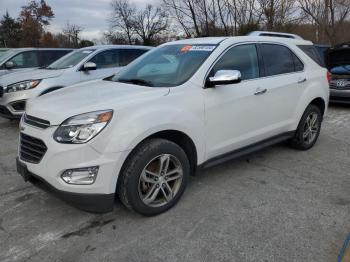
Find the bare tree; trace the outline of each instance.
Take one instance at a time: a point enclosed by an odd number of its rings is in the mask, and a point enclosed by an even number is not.
[[[299,10],[296,5],[297,4],[296,0],[258,0],[259,4],[259,8],[262,12],[263,19],[265,20],[265,25],[266,29],[271,31],[274,30],[278,30],[285,29],[284,27],[288,24],[295,23],[301,19],[300,15],[298,12]]]
[[[147,5],[144,10],[140,10],[132,21],[132,25],[135,32],[142,40],[144,45],[152,45],[154,42],[156,36],[166,31],[168,24],[168,14],[159,7],[155,7],[151,5]]]
[[[318,41],[324,41],[327,39],[329,43],[334,44],[337,42],[337,36],[339,31],[343,26],[346,20],[349,16],[350,10],[350,0],[299,0],[300,5],[302,9],[311,21],[317,25],[319,34],[317,35]]]
[[[78,48],[76,47],[79,47],[80,36],[79,36],[81,32],[84,29],[80,26],[75,24],[71,24],[68,20],[67,22],[64,29],[63,30],[63,34],[66,38],[67,40],[67,44],[66,46]]]
[[[119,36],[121,32],[121,34],[125,34],[127,37],[129,45],[133,43],[133,39],[132,39],[134,31],[133,24],[133,20],[136,15],[136,7],[127,0],[113,0],[111,4],[112,8],[112,15],[110,19],[111,28],[116,30],[119,31]]]

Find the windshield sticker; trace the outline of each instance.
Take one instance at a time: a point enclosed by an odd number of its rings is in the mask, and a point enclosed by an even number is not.
[[[94,51],[88,50],[82,52],[85,54],[89,54],[93,52]]]
[[[200,51],[211,52],[217,47],[213,45],[206,45],[208,46],[202,45],[187,45],[183,47],[182,46],[181,52],[186,53],[184,52],[195,51]]]

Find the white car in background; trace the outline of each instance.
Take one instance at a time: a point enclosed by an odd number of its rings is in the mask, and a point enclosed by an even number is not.
[[[294,148],[301,150],[310,149],[316,143],[329,100],[328,72],[300,49],[299,45],[312,45],[310,41],[278,37],[246,36],[192,39],[163,44],[136,60],[112,78],[84,83],[31,100],[20,125],[19,155],[17,159],[17,170],[25,179],[33,182],[41,181],[64,199],[85,210],[97,212],[112,211],[116,193],[127,208],[148,216],[163,212],[175,205],[185,190],[189,176],[195,173],[197,169],[206,168],[287,139]]]
[[[22,71],[29,70],[42,67],[45,67],[62,57],[74,49],[62,48],[15,48],[13,49],[9,49],[3,52],[0,48],[0,77],[7,74]]]
[[[11,119],[20,118],[24,111],[27,100],[77,83],[91,80],[100,79],[113,75],[136,58],[148,51],[150,47],[141,46],[117,45],[103,45],[99,46],[93,46],[79,49],[70,53],[43,69],[39,69],[9,74],[0,78],[0,116]]]

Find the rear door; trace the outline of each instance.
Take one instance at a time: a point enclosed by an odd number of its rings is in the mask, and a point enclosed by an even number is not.
[[[120,57],[119,50],[117,49],[111,49],[109,50],[101,51],[91,58],[88,62],[92,62],[96,64],[96,70],[82,71],[80,71],[81,82],[82,81],[87,81],[97,79],[101,79],[112,75],[115,74],[120,66]]]
[[[264,77],[260,80],[260,85],[267,89],[269,103],[264,110],[266,123],[266,129],[272,134],[276,134],[282,132],[288,131],[293,122],[294,124],[293,117],[299,100],[305,87],[307,80],[303,62],[286,46],[278,44],[267,43],[259,44],[259,48],[264,66]]]

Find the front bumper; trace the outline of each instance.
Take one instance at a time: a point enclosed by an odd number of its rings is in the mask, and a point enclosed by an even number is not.
[[[29,136],[40,139],[45,143],[47,150],[39,163],[35,164],[18,158],[18,166],[25,166],[25,171],[21,171],[29,175],[27,180],[37,180],[42,181],[56,194],[68,202],[85,210],[97,212],[105,212],[113,208],[113,204],[117,181],[120,170],[129,152],[125,151],[119,152],[98,152],[93,145],[93,140],[86,144],[81,144],[77,145],[57,143],[52,136],[57,127],[53,126],[46,129],[40,129],[21,122],[21,132]],[[92,166],[99,166],[98,174],[94,183],[90,185],[78,185],[68,184],[62,180],[61,175],[65,170],[70,169],[83,168]],[[20,156],[20,146],[18,155]],[[102,205],[101,201],[106,203]],[[97,207],[101,206],[101,210]]]
[[[112,211],[114,205],[115,195],[114,193],[108,194],[91,194],[75,193],[59,190],[54,187],[43,178],[32,173],[28,169],[25,164],[20,162],[19,158],[16,159],[17,165],[17,172],[23,177],[25,181],[29,181],[34,185],[41,189],[51,193],[59,198],[75,207],[85,211],[99,213],[104,213]]]
[[[333,103],[350,103],[350,90],[346,90],[330,89],[330,102]]]

